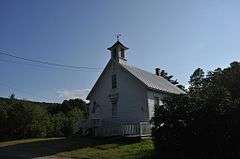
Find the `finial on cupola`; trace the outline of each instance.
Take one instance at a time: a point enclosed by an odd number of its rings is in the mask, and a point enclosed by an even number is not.
[[[117,41],[116,41],[114,45],[108,48],[109,51],[110,49],[111,53],[111,59],[112,59],[118,62],[126,62],[127,60],[125,54],[125,50],[130,49],[128,48],[122,44],[119,40],[122,35],[120,34],[116,34]]]
[[[116,33],[117,41],[119,41],[119,38],[122,36],[119,32],[117,35]]]

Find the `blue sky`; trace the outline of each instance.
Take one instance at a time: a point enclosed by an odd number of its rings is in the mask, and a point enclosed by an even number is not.
[[[123,0],[119,1],[115,0],[42,0],[37,1],[27,0],[0,0],[0,48],[9,51],[18,56],[70,65],[96,67],[104,67],[109,59],[110,55],[106,48],[112,45],[116,40],[114,33],[122,33],[121,41],[129,48],[127,56],[128,58],[128,63],[149,71],[153,73],[156,66],[166,70],[176,78],[184,85],[188,83],[189,77],[195,68],[200,67],[206,70],[210,70],[219,67],[226,67],[231,62],[240,58],[240,47],[239,43],[240,33],[240,24],[239,20],[240,14],[240,1],[222,0],[203,0],[199,1],[191,0],[148,0]],[[61,102],[63,99],[78,96],[83,97],[93,85],[100,73],[99,71],[74,71],[50,68],[37,64],[28,63],[2,55],[0,55],[0,96],[8,97],[10,93],[14,92],[18,98],[42,101],[55,102]],[[6,62],[10,60],[16,63]]]

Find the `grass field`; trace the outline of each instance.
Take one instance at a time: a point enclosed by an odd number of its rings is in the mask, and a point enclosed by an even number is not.
[[[28,158],[38,158],[38,157],[60,159],[68,158],[85,159],[87,158],[92,159],[111,159],[122,158],[126,159],[145,158],[150,158],[153,152],[153,145],[151,139],[146,139],[142,140],[133,138],[92,138],[77,137],[73,138],[57,138],[35,139],[18,140],[5,142],[0,142],[0,158],[17,158],[21,159]]]

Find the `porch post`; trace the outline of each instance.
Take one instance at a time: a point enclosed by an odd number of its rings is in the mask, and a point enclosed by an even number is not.
[[[142,125],[140,121],[139,124],[139,132],[141,134],[139,134],[141,138],[142,134]]]

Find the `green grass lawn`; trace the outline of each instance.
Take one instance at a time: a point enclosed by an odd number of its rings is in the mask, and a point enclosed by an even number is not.
[[[127,159],[144,158],[150,158],[153,152],[153,145],[151,139],[146,139],[142,140],[134,138],[95,138],[77,137],[72,138],[57,138],[37,139],[15,140],[17,141],[1,142],[0,145],[0,159],[1,157],[1,153],[5,152],[10,152],[10,155],[22,156],[34,158],[35,157],[40,157],[53,156],[56,158],[74,158],[79,159],[83,158],[98,159],[110,159],[123,158]]]
[[[98,145],[91,146],[91,145],[78,149],[71,151],[58,154],[61,156],[76,158],[87,158],[98,159],[102,159],[113,158],[111,159],[120,158],[145,158],[151,155],[153,148],[152,141],[147,139],[143,140],[123,139],[105,139],[109,141],[103,141],[103,143]],[[97,141],[99,141],[100,144],[102,141],[102,139],[101,139]]]

